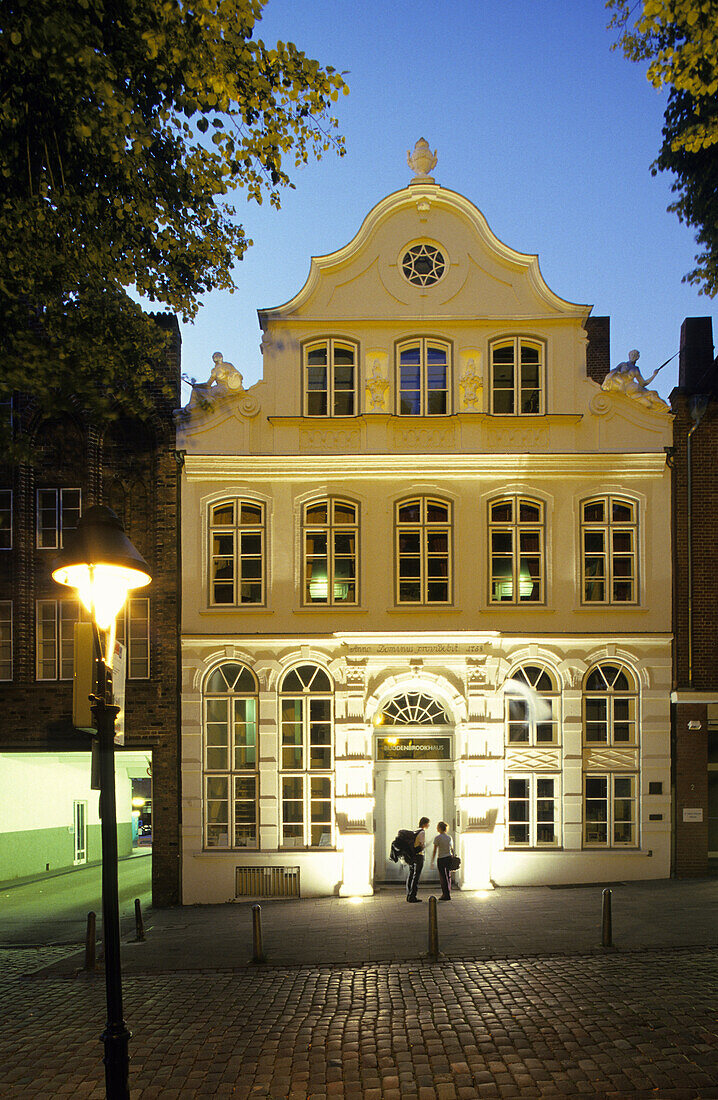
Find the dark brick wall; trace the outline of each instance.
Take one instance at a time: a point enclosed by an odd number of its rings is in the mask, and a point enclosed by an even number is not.
[[[674,869],[677,877],[693,877],[707,874],[708,865],[708,803],[707,704],[692,703],[673,705],[674,754],[675,830]],[[683,822],[683,812],[686,808],[703,810],[703,822]],[[700,723],[700,728],[689,729],[689,723]]]
[[[38,464],[4,471],[0,484],[14,489],[14,550],[0,552],[0,599],[13,599],[14,682],[0,684],[0,749],[47,751],[89,749],[90,739],[71,728],[72,682],[35,681],[35,599],[63,596],[49,574],[55,551],[35,549],[35,497],[37,487],[81,487],[83,510],[93,503],[108,503],[118,511],[131,538],[150,566],[153,581],[142,593],[150,598],[150,680],[128,680],[126,695],[126,748],[151,750],[153,773],[153,901],[157,906],[180,903],[179,798],[179,467],[176,460],[173,409],[179,405],[180,363],[180,334],[174,318],[156,317],[157,322],[170,331],[171,341],[165,360],[172,396],[156,395],[156,411],[150,422],[142,424],[121,418],[101,433],[79,414],[48,425],[34,423],[32,406],[19,398],[16,413],[26,429],[33,432],[38,442]]]
[[[585,324],[585,328],[588,338],[588,342],[586,354],[586,374],[600,385],[610,370],[610,316],[589,316]]]
[[[700,691],[718,695],[718,591],[716,580],[718,557],[718,366],[714,359],[711,318],[687,318],[682,328],[678,387],[670,394],[675,420],[672,466],[674,686],[679,692]],[[707,874],[708,868],[707,712],[705,703],[677,703],[673,709],[673,750],[675,805],[675,873],[680,876]],[[695,426],[691,436],[691,491],[692,513],[690,546],[688,530],[688,432]],[[703,808],[704,823],[683,823],[683,807]],[[692,565],[692,617],[689,613],[689,552]],[[701,729],[688,730],[688,721],[701,722]],[[703,410],[696,426],[696,413]]]

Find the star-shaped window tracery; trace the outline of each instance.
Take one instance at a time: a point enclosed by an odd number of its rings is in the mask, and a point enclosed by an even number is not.
[[[410,247],[406,252],[402,261],[403,273],[407,280],[414,285],[423,287],[433,285],[443,276],[446,264],[444,257],[438,248],[430,244],[422,243]]]

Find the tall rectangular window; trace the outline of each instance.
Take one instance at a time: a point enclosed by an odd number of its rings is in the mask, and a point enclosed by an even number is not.
[[[127,676],[131,679],[148,679],[150,674],[149,616],[150,612],[150,602],[148,597],[132,597],[127,600],[122,612],[116,619],[117,640],[127,647]]]
[[[5,549],[11,549],[13,544],[12,500],[13,498],[12,490],[6,489],[0,489],[0,550]]]
[[[522,776],[509,775],[507,786],[507,840],[509,846],[524,847],[549,847],[556,846],[558,842],[558,781],[555,777],[530,774]]]
[[[215,669],[206,684],[204,702],[204,834],[206,848],[257,848],[258,842],[258,704],[256,679],[247,667],[233,663],[225,663]]]
[[[636,775],[621,775],[610,773],[601,775],[589,774],[584,775],[584,844],[588,846],[617,847],[635,847],[637,843],[637,800],[636,795],[637,779]]]
[[[449,345],[430,339],[422,338],[400,345],[398,349],[398,373],[399,415],[425,416],[446,415],[449,410],[449,396],[450,362]]]
[[[71,680],[74,672],[74,624],[80,620],[80,606],[78,601],[74,599],[55,600],[51,599],[36,600],[36,680]]]
[[[542,343],[518,337],[495,341],[491,346],[491,412],[501,415],[536,415],[544,412],[544,351]]]
[[[518,497],[509,497],[498,501],[491,502],[489,506],[489,546],[491,566],[490,603],[541,603],[544,599],[544,555],[545,537],[542,502]]]
[[[451,600],[451,504],[423,497],[398,503],[396,507],[396,567],[398,604],[448,604]]]
[[[581,510],[582,576],[583,601],[587,603],[618,604],[637,602],[637,508],[633,502],[609,496],[582,502]]]
[[[304,511],[303,535],[304,549],[304,602],[308,605],[357,604],[358,506],[350,502],[331,498],[306,505]]]
[[[63,546],[63,534],[76,528],[81,515],[81,490],[72,488],[37,489],[36,512],[36,546],[41,549],[57,549]]]
[[[12,601],[0,601],[0,681],[9,681],[13,680],[13,638]]]
[[[356,411],[356,374],[357,348],[352,343],[331,339],[310,343],[304,349],[304,411],[306,416],[353,416]]]
[[[211,506],[209,532],[210,603],[214,606],[237,606],[262,605],[265,601],[265,555],[264,550],[265,530],[264,505],[253,501],[236,499],[224,501]]]
[[[283,847],[330,847],[333,842],[333,728],[331,683],[326,672],[316,665],[301,665],[289,671],[283,679],[280,700],[281,748],[281,843]]]

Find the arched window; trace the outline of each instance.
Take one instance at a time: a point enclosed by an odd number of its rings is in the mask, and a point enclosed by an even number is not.
[[[409,725],[443,726],[450,725],[451,721],[443,705],[436,699],[421,692],[408,692],[394,697],[385,704],[375,719],[375,724],[383,726],[396,725],[396,726]]]
[[[489,503],[489,549],[491,565],[490,603],[544,603],[545,551],[544,507],[542,502],[518,496],[511,496]]]
[[[491,373],[491,410],[493,414],[514,415],[536,415],[544,412],[544,345],[539,341],[517,337],[493,341],[490,351]]]
[[[638,600],[637,577],[637,546],[638,524],[636,503],[609,495],[585,501],[581,504],[582,583],[583,600],[587,603],[617,604],[634,603]]]
[[[515,670],[504,686],[507,740],[508,744],[540,745],[558,743],[558,693],[553,675],[540,665],[526,665]]]
[[[422,497],[411,500],[401,501],[396,506],[396,548],[397,604],[445,604],[451,602],[451,504],[445,501]]]
[[[305,505],[303,515],[304,569],[304,602],[308,605],[356,604],[358,600],[357,586],[358,550],[358,506],[349,501],[330,498]]]
[[[633,676],[622,666],[607,662],[596,666],[587,673],[584,683],[584,744],[624,745],[636,743],[637,725],[636,721],[637,691]]]
[[[594,847],[632,847],[637,845],[637,773],[617,765],[615,769],[606,770],[604,765],[595,766],[591,751],[593,747],[614,746],[633,746],[637,744],[637,687],[633,675],[622,666],[611,662],[602,662],[589,670],[585,678],[583,697],[584,721],[584,796],[583,801],[584,845]]]
[[[333,846],[333,689],[331,680],[325,669],[313,664],[302,664],[286,672],[281,683],[280,694],[281,754],[281,845],[286,848],[308,847],[320,848]]]
[[[258,755],[258,686],[253,674],[245,665],[229,662],[216,667],[206,682],[203,694],[204,720],[204,843],[206,848],[255,848],[258,843],[257,783]]]
[[[264,504],[252,500],[228,499],[210,506],[209,525],[209,588],[210,604],[214,606],[235,606],[260,605],[265,602],[265,567],[264,563],[265,517]]]
[[[358,358],[356,346],[350,342],[332,339],[323,339],[304,346],[304,412],[306,416],[354,416],[356,411],[356,365]]]
[[[449,412],[450,375],[451,365],[449,343],[429,338],[419,338],[398,345],[398,415],[425,416],[444,415]]]

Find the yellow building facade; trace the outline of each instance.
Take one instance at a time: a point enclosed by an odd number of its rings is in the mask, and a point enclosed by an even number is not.
[[[546,286],[536,260],[501,243],[471,201],[438,185],[415,155],[413,181],[377,204],[343,250],[312,260],[308,282],[289,303],[261,311],[263,379],[245,391],[240,371],[216,352],[212,374],[181,415],[177,446],[185,453],[182,494],[182,879],[185,904],[270,894],[361,895],[403,875],[388,853],[397,828],[416,827],[420,815],[447,822],[462,864],[456,878],[463,888],[668,877],[670,870],[670,751],[671,609],[670,482],[663,449],[672,441],[669,409],[644,386],[631,360],[600,385],[586,374],[590,307],[561,299]]]

